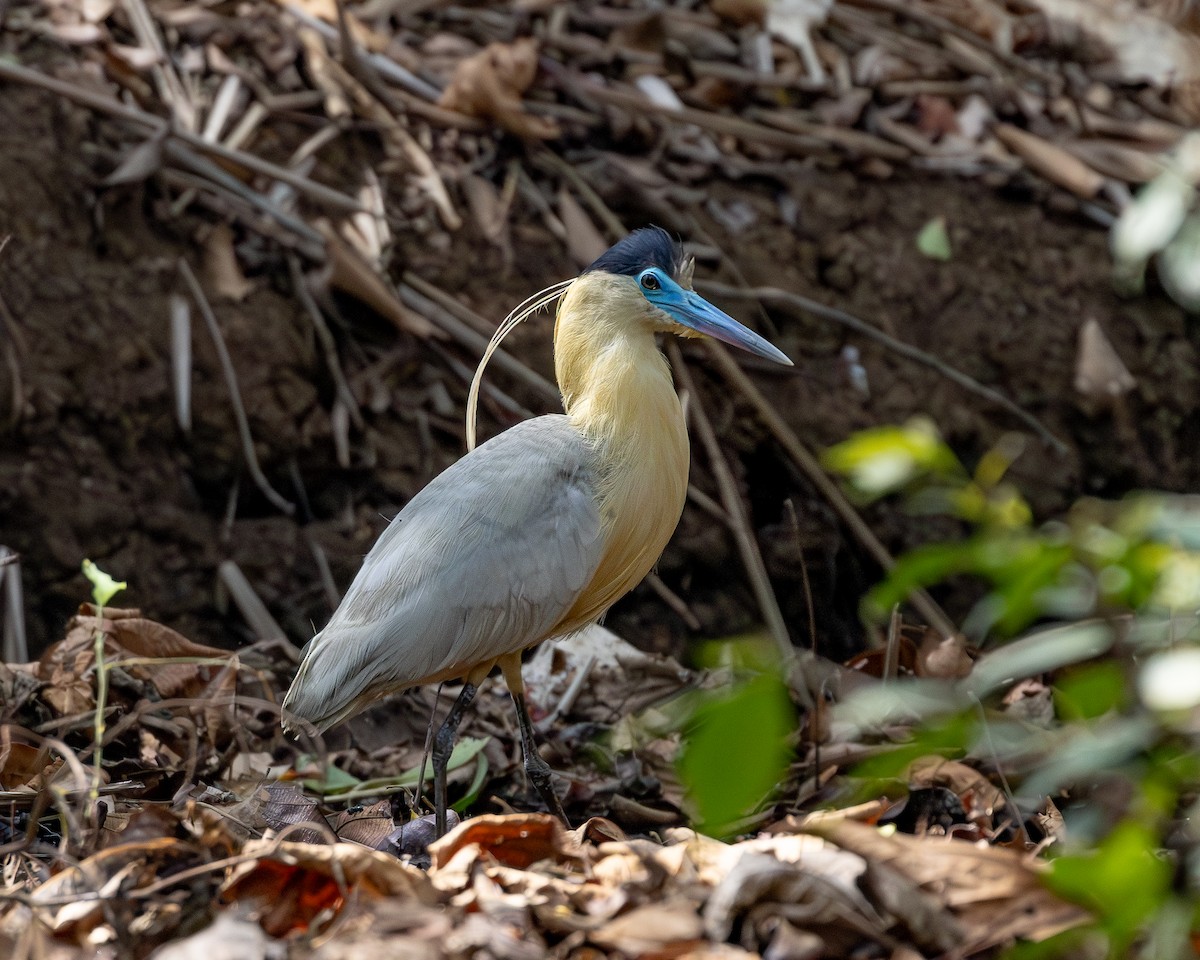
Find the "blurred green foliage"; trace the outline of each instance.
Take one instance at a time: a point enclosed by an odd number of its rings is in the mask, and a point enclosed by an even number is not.
[[[1200,214],[1197,185],[1200,181],[1200,133],[1193,132],[1179,142],[1161,173],[1140,190],[1133,202],[1126,204],[1111,230],[1110,244],[1114,259],[1114,279],[1118,288],[1129,294],[1143,290],[1146,269],[1151,260],[1156,260],[1160,279],[1169,294],[1186,309],[1200,312]]]
[[[1004,477],[1023,445],[1018,438],[1005,438],[981,458],[974,471],[969,473],[926,420],[915,420],[904,426],[877,428],[859,434],[828,450],[824,458],[825,466],[844,477],[860,498],[874,498],[903,490],[914,512],[949,515],[965,522],[973,529],[962,541],[924,545],[900,558],[891,572],[864,600],[863,615],[870,622],[883,622],[895,604],[903,602],[913,591],[965,574],[982,578],[992,588],[966,620],[965,629],[974,636],[1012,636],[1043,616],[1078,617],[1121,610],[1192,611],[1200,607],[1200,498],[1141,493],[1117,502],[1081,499],[1063,519],[1035,526],[1029,504]]]
[[[902,788],[908,764],[920,756],[940,754],[999,768],[1027,812],[1047,795],[1066,808],[1067,832],[1049,850],[1048,888],[1094,912],[1096,922],[1035,945],[1020,945],[1007,955],[1015,960],[1056,957],[1165,958],[1193,956],[1192,943],[1200,934],[1200,773],[1200,497],[1141,492],[1114,502],[1083,498],[1061,517],[1037,524],[1025,499],[1004,478],[1022,446],[1017,439],[1004,439],[969,471],[940,439],[928,420],[861,433],[828,451],[823,461],[863,501],[901,492],[912,512],[942,514],[963,521],[962,540],[924,545],[905,555],[862,603],[864,620],[880,623],[912,592],[963,574],[981,579],[987,591],[963,623],[965,631],[988,649],[968,677],[953,681],[917,678],[847,698],[834,708],[835,716],[863,738],[891,736],[899,725],[909,730],[907,741],[860,764],[854,772],[862,790],[886,793]],[[1052,687],[1053,714],[1035,720],[1003,710],[995,698],[1022,677],[1040,677]],[[1035,622],[1056,624],[1027,632]]]
[[[738,832],[739,823],[775,794],[792,758],[791,736],[796,726],[795,715],[780,668],[764,646],[750,638],[709,644],[699,655],[702,663],[732,672],[729,686],[703,695],[695,706],[684,732],[683,746],[677,762],[678,775],[687,792],[698,830],[722,839]]]

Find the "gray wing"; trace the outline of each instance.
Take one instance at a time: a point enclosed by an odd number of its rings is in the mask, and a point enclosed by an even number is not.
[[[356,712],[375,696],[421,683],[457,666],[488,662],[540,640],[563,617],[596,571],[601,555],[600,523],[590,448],[562,415],[527,420],[488,441],[444,471],[411,500],[380,536],[328,625],[307,646],[298,676],[283,703],[286,709],[323,729]]]

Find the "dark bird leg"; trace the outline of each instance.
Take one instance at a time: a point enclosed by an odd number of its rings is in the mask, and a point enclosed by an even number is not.
[[[466,682],[435,736],[432,751],[432,763],[434,778],[435,824],[436,836],[440,838],[447,832],[447,768],[464,712],[476,695],[476,685]]]
[[[525,773],[550,811],[570,830],[571,826],[553,786],[553,771],[538,752],[533,726],[527,710],[523,680],[520,671],[520,655],[516,654],[501,661],[501,666],[518,715],[521,734]]]

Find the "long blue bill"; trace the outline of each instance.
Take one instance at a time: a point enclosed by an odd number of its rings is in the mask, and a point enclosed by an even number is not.
[[[656,291],[661,295],[653,298],[653,302],[684,326],[761,357],[789,366],[793,363],[785,354],[765,339],[743,325],[693,291],[672,284],[676,289]]]

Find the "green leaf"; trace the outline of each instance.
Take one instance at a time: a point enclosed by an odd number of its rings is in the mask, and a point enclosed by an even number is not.
[[[1102,925],[1118,944],[1128,944],[1142,923],[1158,910],[1169,890],[1173,871],[1172,865],[1158,855],[1159,842],[1152,830],[1143,823],[1127,820],[1119,824],[1094,851],[1055,860],[1046,879],[1047,886],[1063,897],[1092,909],[1101,919]]]
[[[1126,682],[1124,673],[1117,663],[1110,661],[1074,669],[1056,683],[1054,691],[1058,715],[1064,721],[1093,719],[1123,705],[1126,700]]]
[[[862,431],[825,451],[821,459],[827,468],[847,478],[858,491],[873,497],[883,495],[903,487],[919,476],[927,474],[965,474],[955,456],[940,438],[934,425],[924,418],[914,418],[902,427],[887,426]]]
[[[301,781],[303,788],[319,795],[343,800],[383,794],[417,786],[420,767],[414,767],[396,776],[360,780],[331,764],[326,770],[324,779],[309,778]],[[491,738],[462,738],[456,743],[447,766],[448,772],[457,769],[474,759],[487,744]],[[432,775],[427,764],[426,769],[427,779]]]
[[[321,778],[307,778],[300,781],[303,788],[316,793],[327,795],[345,792],[359,786],[362,782],[359,778],[343,770],[332,763],[328,763]]]
[[[917,237],[916,242],[917,249],[926,257],[940,261],[949,261],[952,256],[951,247],[944,217],[938,216],[931,220],[922,228]]]
[[[82,569],[85,576],[93,585],[92,595],[97,606],[105,607],[116,594],[127,588],[127,583],[123,581],[116,581],[110,575],[103,571],[89,559],[85,559],[82,564]]]
[[[486,781],[490,767],[486,755],[479,754],[473,779],[464,796],[457,802],[451,805],[454,810],[462,815],[478,798]]]
[[[863,602],[864,617],[871,621],[880,622],[888,617],[894,605],[904,601],[916,590],[938,582],[949,576],[974,569],[976,548],[971,541],[956,543],[940,543],[919,547],[900,557],[886,579],[869,591]]]
[[[857,764],[853,772],[854,777],[874,781],[901,779],[914,760],[925,756],[938,755],[950,758],[962,757],[965,752],[965,746],[973,739],[978,723],[978,716],[974,709],[950,716],[913,731],[912,737],[908,742]]]
[[[776,786],[786,770],[792,752],[787,739],[794,728],[794,712],[782,681],[775,673],[764,673],[698,708],[678,762],[679,773],[697,813],[697,821],[704,831],[718,837],[726,835],[737,820],[750,812]]]

